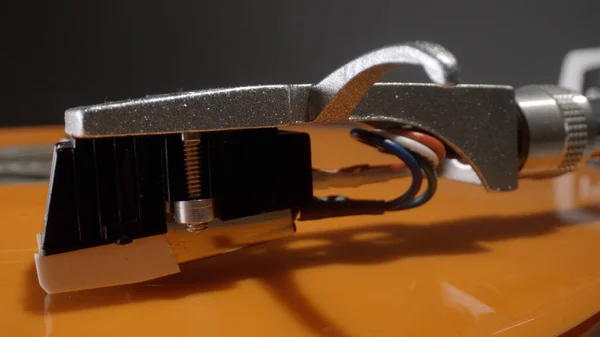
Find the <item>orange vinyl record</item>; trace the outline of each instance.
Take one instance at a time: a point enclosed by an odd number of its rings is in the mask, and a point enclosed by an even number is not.
[[[2,232],[0,239],[0,335],[5,336],[333,336],[535,336],[578,335],[587,331],[598,319],[595,315],[600,309],[600,208],[600,172],[589,168],[553,180],[521,181],[517,192],[488,193],[481,186],[441,180],[438,192],[430,203],[420,208],[378,216],[358,216],[297,223],[297,233],[293,237],[182,265],[182,273],[143,283],[48,296],[38,285],[33,258],[36,248],[36,234],[42,231],[48,184],[0,185],[0,201]],[[350,139],[345,128],[314,127],[309,129],[312,139],[314,168],[335,168],[364,163],[375,164],[395,163],[393,157],[381,154]],[[53,142],[62,136],[61,128],[32,128],[0,131],[0,145]],[[356,188],[318,191],[321,195],[340,194],[363,198],[391,198],[399,194],[408,182],[402,180]]]

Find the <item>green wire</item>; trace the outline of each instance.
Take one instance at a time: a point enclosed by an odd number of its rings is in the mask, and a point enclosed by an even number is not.
[[[431,164],[425,159],[417,154],[412,153],[419,163],[427,179],[428,186],[426,191],[422,194],[414,198],[405,204],[398,208],[391,209],[391,211],[411,209],[422,205],[429,201],[433,196],[437,189],[437,174],[435,170]]]

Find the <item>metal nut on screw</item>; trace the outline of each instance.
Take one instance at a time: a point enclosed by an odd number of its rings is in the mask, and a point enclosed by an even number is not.
[[[173,203],[175,217],[175,221],[185,225],[187,231],[192,232],[196,232],[201,231],[207,228],[207,223],[214,220],[214,211],[212,199],[208,198],[207,194],[204,189],[202,170],[204,164],[203,157],[204,144],[202,142],[200,133],[183,133],[182,137],[187,196],[189,200],[177,201]]]

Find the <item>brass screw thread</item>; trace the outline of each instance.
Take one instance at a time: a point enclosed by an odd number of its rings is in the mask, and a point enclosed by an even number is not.
[[[184,160],[184,165],[186,180],[187,195],[189,199],[201,199],[203,196],[203,189],[201,171],[202,163],[203,146],[200,137],[194,134],[190,135],[184,134],[182,136]],[[206,224],[202,223],[197,224],[186,224],[185,227],[188,232],[198,232],[207,228]]]

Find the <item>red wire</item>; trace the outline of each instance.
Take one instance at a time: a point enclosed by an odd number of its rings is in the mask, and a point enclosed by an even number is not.
[[[398,129],[393,130],[386,130],[386,132],[396,135],[402,136],[419,142],[428,147],[435,152],[440,162],[445,158],[446,154],[446,150],[444,145],[441,141],[434,137],[424,133],[416,131],[410,130]]]

